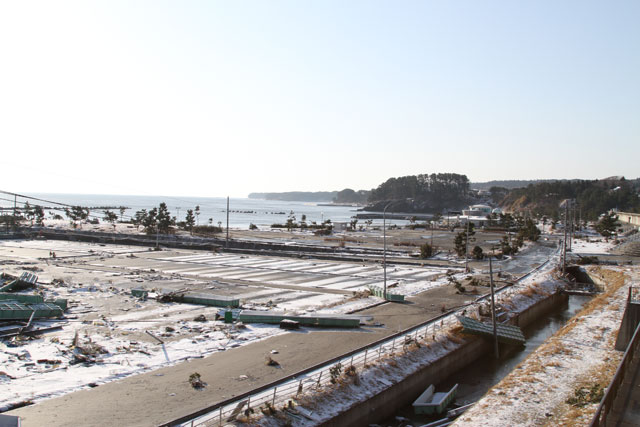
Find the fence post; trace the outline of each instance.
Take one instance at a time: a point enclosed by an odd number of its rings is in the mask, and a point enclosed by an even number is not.
[[[277,387],[274,387],[274,392],[272,402],[272,406],[276,407],[275,406],[275,399],[276,395]]]
[[[367,356],[368,352],[368,348],[367,350],[366,348],[364,358],[363,367],[366,366]]]
[[[219,424],[222,425],[222,406],[220,406],[219,419]]]
[[[303,390],[302,380],[300,380],[297,393],[296,394],[296,398]]]
[[[354,356],[353,354],[350,362],[350,366],[353,367],[353,364]]]
[[[322,375],[324,371],[321,371],[319,376],[318,379],[317,384],[318,388],[320,386],[320,382],[322,377]]]
[[[379,361],[381,357],[382,347],[382,343],[379,348],[378,355],[378,361]]]

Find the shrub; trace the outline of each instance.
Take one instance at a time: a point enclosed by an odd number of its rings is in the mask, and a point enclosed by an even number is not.
[[[198,226],[194,226],[192,230],[193,234],[213,235],[214,234],[220,233],[223,231],[221,227],[210,225],[202,225]]]
[[[484,257],[483,249],[479,246],[475,246],[472,251],[472,256],[477,260],[482,260]]]
[[[420,258],[429,258],[433,255],[434,249],[429,243],[426,243],[420,246]]]

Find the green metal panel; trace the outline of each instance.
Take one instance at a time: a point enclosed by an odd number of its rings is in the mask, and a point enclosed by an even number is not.
[[[40,303],[38,304],[30,304],[29,307],[35,311],[35,318],[42,318],[59,317],[63,315],[62,309],[57,305],[50,303]]]
[[[67,309],[68,307],[68,300],[66,299],[59,298],[52,301],[46,301],[46,302],[54,304],[61,308],[63,311]]]
[[[239,307],[240,303],[239,299],[235,299],[230,297],[209,295],[207,294],[197,294],[187,293],[182,298],[182,302],[187,303],[202,305],[222,307]]]
[[[27,306],[18,302],[6,301],[2,301],[0,304],[0,319],[5,320],[28,320],[33,312],[33,310]]]
[[[0,292],[7,292],[14,288],[18,283],[18,280],[16,279],[11,281],[10,281],[0,288]]]
[[[524,344],[526,341],[524,335],[519,327],[511,325],[497,324],[496,327],[496,331],[499,342],[514,344]],[[485,323],[463,316],[456,316],[461,323],[464,329],[463,332],[471,334],[487,336],[493,337],[493,324]]]
[[[4,284],[4,286],[0,287],[0,292],[7,292],[13,289],[17,290],[20,289],[29,288],[35,286],[37,281],[38,276],[32,273],[28,272],[23,272],[19,279],[6,274],[2,274],[5,281],[12,279],[9,283]]]
[[[27,272],[23,272],[20,277],[19,280],[25,284],[31,285],[35,285],[37,281],[38,276],[33,273]]]
[[[63,315],[62,309],[57,305],[49,303],[44,303],[28,304],[15,301],[2,301],[0,304],[0,319],[5,320],[28,320],[35,311],[34,318],[42,318],[59,317]]]
[[[384,289],[376,286],[369,285],[368,287],[372,294],[372,295],[377,296],[381,298],[384,298]],[[404,302],[404,295],[396,294],[394,294],[387,292],[387,298],[385,298],[389,301],[396,302]]]
[[[11,300],[26,303],[40,303],[44,302],[44,298],[40,295],[36,294],[28,294],[12,293],[8,293],[0,292],[0,301]]]

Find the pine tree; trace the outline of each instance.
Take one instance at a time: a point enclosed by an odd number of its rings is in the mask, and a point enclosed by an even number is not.
[[[192,231],[193,227],[194,227],[195,223],[194,211],[192,209],[188,209],[187,212],[185,220],[185,228],[190,231]]]
[[[610,212],[602,217],[596,225],[595,228],[598,233],[607,238],[608,238],[615,233],[616,229],[620,226],[620,222],[618,220],[618,216],[614,212]]]
[[[158,231],[165,234],[169,233],[170,228],[174,222],[170,215],[169,211],[167,207],[166,203],[162,202],[159,206],[157,213],[157,223]]]

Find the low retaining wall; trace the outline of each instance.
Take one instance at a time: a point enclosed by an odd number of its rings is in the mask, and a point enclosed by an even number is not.
[[[392,386],[375,396],[363,402],[356,404],[338,416],[321,424],[323,426],[366,425],[375,423],[382,419],[392,416],[399,408],[411,404],[420,393],[430,384],[436,384],[444,380],[452,374],[470,364],[482,356],[494,350],[491,341],[478,337],[469,337],[465,343],[460,347],[411,375],[404,380]],[[541,317],[545,316],[551,311],[567,301],[568,296],[560,291],[544,299],[537,302],[514,318],[514,323],[521,327],[525,327]]]

